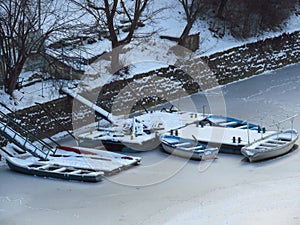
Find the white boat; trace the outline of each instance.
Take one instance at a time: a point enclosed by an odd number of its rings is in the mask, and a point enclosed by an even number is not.
[[[146,151],[154,149],[160,144],[158,134],[154,133],[139,135],[136,136],[119,132],[100,130],[96,130],[96,131],[84,133],[79,136],[79,146],[91,148],[101,146],[103,145],[106,149],[111,151],[130,152]]]
[[[245,146],[241,149],[242,154],[248,158],[250,162],[252,162],[266,159],[271,158],[282,155],[290,151],[293,147],[299,136],[297,131],[293,129],[287,129],[289,130],[282,131],[268,136],[262,139],[253,142]]]
[[[201,160],[212,159],[216,158],[217,154],[218,154],[219,148],[215,147],[210,147],[208,146],[192,140],[184,139],[180,137],[172,135],[162,135],[160,138],[163,149],[168,153],[176,155],[182,157],[197,160]]]
[[[71,180],[75,180],[89,182],[97,182],[102,180],[104,176],[110,176],[140,163],[141,159],[140,157],[134,157],[130,156],[96,149],[67,146],[58,146],[55,154],[48,155],[48,160],[41,160],[37,157],[32,156],[30,153],[24,151],[18,147],[12,144],[10,144],[4,148],[0,148],[0,153],[6,160],[7,164],[12,170],[23,173],[37,176],[48,177]]]

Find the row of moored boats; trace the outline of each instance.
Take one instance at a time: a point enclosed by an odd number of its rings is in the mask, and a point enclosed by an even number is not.
[[[180,112],[153,112],[129,119],[120,123],[112,129],[100,128],[79,135],[80,145],[87,147],[93,147],[103,145],[107,150],[122,151],[146,151],[156,149],[160,144],[165,152],[182,157],[199,160],[215,158],[219,152],[227,153],[242,154],[249,159],[250,162],[262,160],[282,155],[290,151],[293,147],[298,138],[298,132],[294,129],[289,129],[281,131],[276,131],[268,130],[264,127],[251,123],[233,118],[211,114],[205,115],[200,113]]]
[[[141,158],[112,152],[113,151],[132,152],[153,150],[161,146],[164,151],[170,154],[194,160],[214,160],[219,152],[241,154],[248,158],[250,162],[262,160],[282,155],[290,151],[298,140],[298,132],[294,129],[279,131],[268,130],[261,126],[244,121],[228,117],[215,115],[177,111],[158,111],[137,116],[131,118],[117,117],[109,126],[101,127],[81,133],[78,137],[79,141],[79,147],[63,146],[57,146],[53,148],[39,139],[35,142],[28,141],[34,136],[27,131],[27,137],[22,136],[10,125],[15,124],[20,131],[20,127],[13,120],[2,113],[0,123],[0,134],[13,143],[0,150],[1,155],[5,157],[9,167],[16,171],[33,175],[75,180],[94,182],[102,180],[103,176],[107,176],[140,163]]]

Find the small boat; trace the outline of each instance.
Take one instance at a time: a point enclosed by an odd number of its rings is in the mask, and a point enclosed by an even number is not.
[[[4,157],[9,168],[15,171],[20,173],[38,176],[45,177],[49,177],[68,180],[73,180],[89,182],[97,182],[102,181],[104,175],[104,171],[98,171],[92,168],[82,167],[81,168],[79,164],[75,166],[65,165],[60,165],[59,163],[48,161],[44,161],[32,156],[28,152],[21,151],[17,148],[9,148],[7,149],[1,148],[0,151]]]
[[[193,140],[184,139],[180,137],[173,135],[162,135],[160,138],[161,143],[164,150],[168,153],[176,155],[182,157],[197,160],[201,160],[212,159],[216,158],[217,153],[218,155],[219,148],[215,147],[210,147]]]
[[[96,131],[84,133],[79,136],[79,146],[82,147],[92,148],[102,146],[106,149],[110,151],[125,152],[125,153],[146,151],[155,149],[160,144],[158,135],[155,133],[146,134],[142,135],[130,135],[119,132],[100,130],[94,130]]]
[[[17,172],[44,177],[49,177],[68,180],[74,180],[88,182],[98,182],[102,180],[104,175],[103,171],[97,171],[90,168],[84,168],[76,167],[64,166],[57,164],[53,164],[45,162],[32,162],[24,160],[19,158],[13,157],[6,157],[6,161],[9,168]]]
[[[293,129],[289,129],[284,131],[283,131],[272,134],[262,139],[260,139],[249,144],[245,146],[241,149],[241,153],[246,157],[248,158],[250,162],[252,162],[266,159],[271,158],[282,155],[290,151],[293,147],[299,136],[297,131]]]
[[[133,157],[126,155],[95,149],[87,148],[82,148],[75,146],[58,146],[55,154],[48,155],[48,160],[42,160],[19,148],[18,146],[9,143],[9,145],[0,149],[0,153],[6,160],[8,166],[14,171],[37,176],[57,178],[61,179],[82,181],[89,182],[97,182],[102,180],[104,176],[110,176],[140,163],[141,159],[140,157]]]

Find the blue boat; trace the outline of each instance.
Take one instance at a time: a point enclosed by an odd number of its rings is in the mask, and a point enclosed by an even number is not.
[[[162,135],[160,138],[161,143],[164,150],[168,153],[173,154],[178,156],[195,160],[201,160],[212,159],[216,158],[217,155],[220,149],[216,147],[212,147],[202,144],[201,145],[198,141],[185,139],[174,135]]]
[[[208,123],[212,126],[228,127],[232,128],[245,129],[256,130],[260,133],[261,132],[265,133],[266,130],[265,127],[262,127],[258,125],[237,119],[229,117],[227,117],[219,115],[208,115],[204,121],[204,122]]]

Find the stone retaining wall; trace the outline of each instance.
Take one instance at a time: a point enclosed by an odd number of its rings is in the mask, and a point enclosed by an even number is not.
[[[300,61],[300,32],[298,31],[291,34],[282,34],[281,36],[274,38],[270,38],[253,43],[246,44],[246,45],[230,49],[224,52],[214,54],[208,57],[203,58],[208,64],[209,66],[216,74],[220,84],[224,84],[258,74],[262,73],[265,71],[277,69]]]
[[[300,32],[298,31],[291,34],[284,34],[278,37],[265,40],[230,49],[224,52],[216,53],[208,57],[201,57],[202,61],[208,65],[217,78],[219,84],[224,84],[267,71],[277,69],[300,61]],[[199,82],[193,81],[191,77],[180,69],[171,67],[161,69],[138,75],[125,81],[119,81],[106,85],[99,90],[93,90],[92,93],[99,93],[98,104],[109,111],[113,107],[114,113],[118,107],[121,109],[120,114],[124,110],[130,111],[138,109],[140,103],[146,106],[153,105],[153,101],[164,101],[180,97],[184,94],[196,93],[202,87],[209,87],[205,85],[209,78],[204,75],[199,87]],[[72,122],[72,112],[73,100],[67,96],[62,98],[49,102],[40,106],[34,106],[17,112],[16,114],[20,119],[21,124],[42,138],[53,135],[67,129],[72,129],[72,124],[79,122],[83,124],[87,121],[91,121],[94,115],[91,111],[84,106],[80,105],[80,113],[73,117]],[[190,69],[194,75],[200,70],[198,66],[192,65]],[[119,103],[113,104],[114,100],[118,99]],[[0,137],[0,145],[5,142]],[[136,86],[131,91],[128,87]],[[178,93],[177,90],[185,90]],[[121,89],[123,93],[119,95]],[[148,99],[143,97],[148,95]]]

